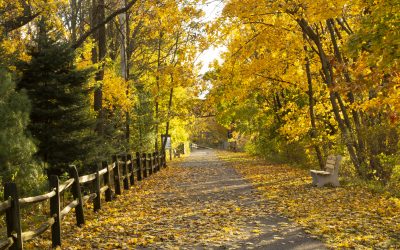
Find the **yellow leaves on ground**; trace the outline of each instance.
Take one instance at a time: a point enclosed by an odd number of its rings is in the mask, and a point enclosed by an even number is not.
[[[219,249],[249,249],[253,248],[262,249],[273,246],[294,245],[298,243],[317,243],[308,238],[304,232],[285,219],[276,215],[271,206],[261,199],[260,193],[253,189],[250,183],[240,177],[234,169],[217,159],[214,153],[206,154],[197,153],[197,159],[193,156],[185,159],[180,159],[169,164],[168,168],[150,177],[109,203],[103,203],[101,210],[94,214],[91,204],[85,207],[85,224],[80,228],[75,226],[74,214],[70,212],[62,223],[62,249]],[[50,230],[45,235],[26,244],[26,248],[45,249],[51,245],[50,238]]]
[[[220,179],[220,172],[204,167],[191,168],[175,167],[171,166],[152,176],[109,203],[102,201],[102,208],[97,213],[93,213],[91,204],[85,207],[85,224],[80,228],[75,225],[74,212],[69,213],[62,223],[62,249],[130,249],[146,247],[153,249],[182,249],[182,247],[197,246],[208,248],[214,248],[237,239],[246,239],[261,232],[256,226],[248,228],[246,221],[255,216],[265,216],[266,212],[259,214],[260,206],[241,207],[236,201],[241,197],[231,196],[235,199],[227,199],[226,193],[235,191],[216,188],[208,189],[207,181],[210,175]],[[40,238],[27,243],[26,249],[47,249],[51,244],[50,232],[48,231]],[[180,163],[184,159],[178,159],[174,164]]]
[[[330,245],[336,248],[351,248],[362,249],[366,248],[383,249],[400,249],[400,241],[398,234],[400,230],[400,200],[396,198],[389,198],[378,194],[374,194],[359,186],[347,186],[336,188],[325,187],[321,188],[312,187],[310,175],[307,171],[284,165],[272,165],[242,153],[224,153],[219,156],[227,161],[233,162],[237,171],[252,182],[264,195],[276,211],[290,218],[307,229],[310,233],[320,236]]]

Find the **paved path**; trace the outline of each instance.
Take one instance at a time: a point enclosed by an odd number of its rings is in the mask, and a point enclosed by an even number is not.
[[[205,249],[325,249],[324,245],[317,240],[310,237],[301,229],[286,219],[276,215],[265,200],[261,199],[260,194],[229,165],[217,159],[215,152],[211,150],[194,151],[191,156],[180,162],[171,163],[169,167],[153,175],[108,203],[103,203],[102,209],[94,213],[90,207],[85,208],[85,225],[81,228],[76,228],[73,213],[62,222],[62,249]],[[50,244],[50,237],[49,233],[30,243],[30,249],[47,249]]]
[[[189,173],[188,178],[183,183],[178,185],[181,193],[186,194],[188,205],[194,207],[201,212],[205,208],[214,211],[228,209],[229,213],[220,215],[218,219],[218,223],[225,223],[235,228],[230,232],[230,228],[226,229],[227,237],[218,243],[210,241],[207,245],[212,248],[233,249],[325,249],[324,245],[319,241],[312,238],[301,229],[286,219],[277,215],[273,211],[269,211],[267,202],[262,200],[258,192],[231,167],[226,163],[220,161],[212,150],[200,150],[192,153],[190,157],[183,162],[179,164],[180,167],[189,169]],[[182,224],[192,224],[194,221],[203,219],[201,217],[191,216],[180,222]],[[198,229],[195,225],[191,230],[195,231]]]

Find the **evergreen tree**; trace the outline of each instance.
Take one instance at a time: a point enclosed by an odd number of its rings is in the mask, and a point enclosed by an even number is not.
[[[1,179],[3,183],[15,180],[15,177],[22,172],[27,173],[27,168],[31,167],[32,155],[35,151],[35,146],[30,138],[25,134],[25,130],[29,122],[30,103],[25,93],[20,93],[15,90],[15,84],[11,79],[10,74],[5,70],[0,68],[0,171]]]
[[[61,174],[67,165],[77,161],[89,162],[93,160],[95,145],[94,129],[95,121],[93,116],[90,111],[89,90],[87,83],[91,72],[87,70],[79,70],[74,63],[74,53],[67,44],[60,42],[56,42],[45,33],[41,33],[38,43],[38,49],[31,51],[32,60],[28,63],[23,64],[21,68],[23,75],[17,86],[26,90],[32,102],[31,122],[29,126],[29,130],[37,141],[38,147],[37,155],[48,164],[47,168],[52,173]]]

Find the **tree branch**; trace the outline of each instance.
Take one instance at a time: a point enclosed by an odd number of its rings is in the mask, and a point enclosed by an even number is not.
[[[111,21],[114,17],[127,11],[138,1],[136,0],[132,0],[124,7],[117,10],[111,14],[103,21],[99,23],[88,31],[82,35],[80,37],[71,47],[74,49],[76,49],[81,46],[86,39],[104,25]]]
[[[38,16],[41,14],[39,13],[37,13],[32,15],[26,16],[21,16],[12,21],[8,21],[4,23],[5,31],[7,33],[17,29],[27,24],[33,20]]]
[[[260,74],[256,73],[255,75],[263,78],[268,80],[275,81],[279,82],[286,83],[293,85],[296,85],[292,82],[286,81],[285,80],[272,77],[267,76]]]

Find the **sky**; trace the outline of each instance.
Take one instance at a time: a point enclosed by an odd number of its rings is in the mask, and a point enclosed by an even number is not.
[[[220,15],[223,8],[223,0],[209,0],[202,4],[201,7],[205,13],[204,21],[208,22],[212,21]],[[208,71],[209,67],[207,66],[216,59],[220,59],[219,55],[223,50],[223,48],[219,47],[216,48],[212,47],[211,48],[205,51],[199,55],[198,60],[203,63],[201,64],[203,65],[200,71],[200,74],[203,74]]]

